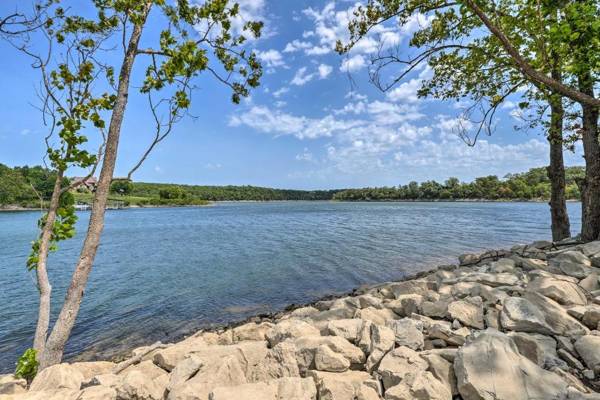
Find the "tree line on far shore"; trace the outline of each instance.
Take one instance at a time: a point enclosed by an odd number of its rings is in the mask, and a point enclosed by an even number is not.
[[[303,190],[279,189],[246,185],[242,186],[212,186],[135,182],[123,180],[115,180],[111,186],[112,198],[136,205],[174,205],[199,204],[199,201],[277,201],[290,200],[387,201],[418,200],[472,200],[476,199],[495,200],[545,200],[550,198],[551,184],[545,167],[531,169],[527,172],[507,175],[502,179],[494,175],[476,178],[473,182],[462,182],[457,178],[449,178],[443,184],[432,180],[419,183],[413,182],[395,187],[381,187],[333,190]],[[0,164],[0,206],[40,207],[40,200],[49,201],[56,176],[54,172],[40,166],[11,168]],[[569,167],[565,169],[566,189],[566,197],[570,200],[580,200],[581,195],[577,183],[585,174],[584,167]],[[75,193],[75,199],[87,201],[84,193]]]
[[[443,184],[432,180],[420,183],[414,182],[396,187],[389,187],[349,189],[338,192],[333,196],[333,200],[348,201],[391,201],[414,200],[473,200],[477,199],[492,200],[548,200],[551,195],[551,183],[545,167],[531,169],[524,173],[510,174],[501,179],[493,175],[477,178],[471,182],[460,182],[458,178],[449,178]],[[580,200],[581,196],[577,181],[585,176],[584,167],[569,167],[565,169],[566,187],[566,199],[571,200]]]

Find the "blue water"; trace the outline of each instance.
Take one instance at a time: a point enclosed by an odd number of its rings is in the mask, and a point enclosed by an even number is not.
[[[460,253],[550,238],[548,205],[541,203],[375,203],[280,202],[276,203],[222,203],[202,208],[133,209],[108,212],[101,246],[65,357],[106,357],[137,345],[171,340],[200,327],[238,320],[253,314],[279,310],[291,303],[306,303],[328,294],[345,292],[360,285],[396,279],[441,263],[453,262]],[[25,263],[30,241],[36,237],[35,223],[40,212],[0,213],[0,371],[11,370],[17,357],[29,346],[34,331],[38,298],[33,275],[26,272]],[[57,315],[79,251],[82,238],[82,234],[60,245],[60,252],[51,256],[49,265],[53,291],[53,316]],[[579,232],[580,204],[569,204],[573,233]],[[80,213],[79,232],[84,232],[89,213]]]

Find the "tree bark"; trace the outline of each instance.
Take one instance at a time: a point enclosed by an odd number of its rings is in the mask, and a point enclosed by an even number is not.
[[[101,234],[103,229],[106,206],[116,162],[120,132],[128,99],[131,73],[135,59],[140,39],[146,19],[150,11],[152,3],[147,2],[140,20],[133,28],[120,72],[117,93],[117,98],[113,109],[106,142],[104,157],[91,212],[87,233],[63,306],[46,344],[46,348],[40,360],[40,370],[60,362],[62,358],[65,346],[75,322],[87,282],[90,274],[100,241]]]
[[[50,318],[51,288],[47,271],[47,261],[53,230],[53,226],[55,222],[58,208],[60,204],[61,190],[64,173],[64,171],[60,170],[58,171],[44,225],[42,228],[38,253],[38,261],[36,270],[37,278],[37,283],[40,297],[38,315],[33,347],[36,351],[38,355],[44,353]]]
[[[561,98],[557,96],[551,96],[549,101],[551,109],[551,118],[548,139],[550,146],[550,163],[547,171],[551,184],[551,195],[550,200],[552,237],[554,242],[570,237],[570,223],[566,206],[565,185],[565,174],[563,154],[563,127],[564,111]]]
[[[599,112],[597,108],[582,102],[582,139],[584,151],[584,156],[586,164],[585,173],[585,177],[580,186],[582,198],[582,230],[581,235],[583,241],[592,241],[600,238],[600,144],[598,140],[598,122]],[[594,97],[594,82],[589,72],[578,76],[580,90]]]

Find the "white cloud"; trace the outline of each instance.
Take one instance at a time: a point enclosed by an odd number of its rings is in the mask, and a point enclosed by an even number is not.
[[[214,170],[219,169],[223,166],[219,163],[207,163],[205,166],[205,168],[209,170]]]
[[[320,64],[318,67],[319,78],[323,79],[327,78],[332,71],[333,69],[332,67],[326,64]]]
[[[284,94],[288,92],[289,92],[289,88],[284,86],[277,90],[273,92],[273,96],[276,98],[279,98]]]
[[[307,67],[300,67],[302,68],[298,69],[293,78],[291,82],[290,82],[292,85],[301,86],[307,83],[313,79],[315,75],[312,73],[307,73]]]
[[[280,52],[274,49],[270,49],[265,51],[256,50],[256,54],[260,61],[261,61],[269,68],[282,67],[286,65]]]
[[[297,39],[296,39],[291,42],[287,43],[287,44],[283,51],[285,53],[295,52],[300,50],[307,49],[312,47],[312,44],[309,42],[301,41]]]
[[[386,94],[387,98],[392,101],[414,103],[422,100],[417,96],[417,92],[421,86],[422,79],[413,79],[402,83],[394,88]]]
[[[20,131],[20,135],[21,135],[25,136],[31,133],[32,131],[29,129],[25,128]]]
[[[303,152],[299,154],[296,155],[295,159],[299,161],[311,162],[315,162],[313,154],[307,149],[309,148],[304,148]]]
[[[366,65],[366,60],[362,55],[358,54],[344,59],[340,67],[340,71],[345,72],[355,72],[365,67]]]

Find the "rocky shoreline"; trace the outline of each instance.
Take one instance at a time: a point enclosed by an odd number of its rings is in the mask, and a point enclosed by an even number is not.
[[[267,316],[259,316],[245,323],[213,331],[201,331],[177,343],[167,344],[158,343],[133,350],[128,358],[119,363],[103,361],[63,363],[40,372],[30,385],[10,375],[0,376],[0,400],[379,400],[512,400],[539,399],[570,400],[600,399],[600,287],[600,241],[584,244],[569,240],[557,243],[541,241],[504,250],[460,256],[458,265],[446,265],[399,282],[390,282],[360,289],[347,296],[326,300]]]

